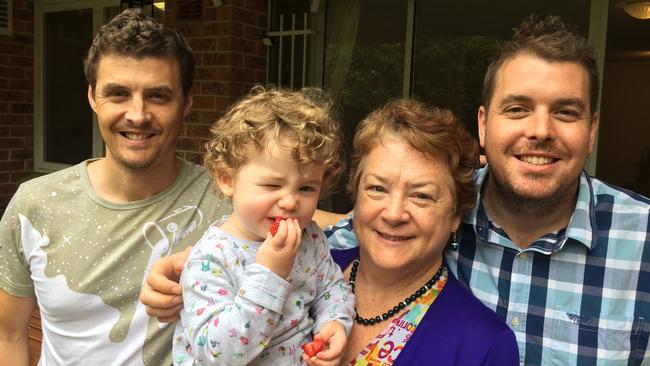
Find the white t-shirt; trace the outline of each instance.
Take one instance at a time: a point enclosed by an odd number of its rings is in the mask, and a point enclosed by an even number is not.
[[[228,201],[215,195],[209,176],[200,166],[184,161],[176,181],[162,192],[148,199],[124,204],[115,204],[103,200],[92,189],[86,170],[87,162],[24,183],[13,197],[0,223],[0,288],[14,296],[36,296],[41,312],[43,339],[40,365],[156,365],[171,364],[171,347],[174,327],[161,324],[147,316],[138,298],[142,284],[153,263],[160,258],[179,251],[197,242],[209,225],[231,209]]]

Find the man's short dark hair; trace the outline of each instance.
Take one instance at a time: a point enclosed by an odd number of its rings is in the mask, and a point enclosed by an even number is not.
[[[137,58],[152,57],[160,58],[169,57],[175,58],[179,63],[183,95],[187,96],[192,87],[194,74],[194,58],[192,50],[186,41],[177,31],[154,19],[143,15],[141,9],[131,8],[125,10],[100,28],[92,43],[84,62],[84,71],[87,82],[95,89],[97,78],[97,70],[102,55],[128,56]]]
[[[482,101],[483,105],[488,108],[494,92],[497,73],[506,61],[510,60],[521,54],[530,54],[552,62],[571,62],[580,64],[585,68],[589,76],[590,110],[592,116],[596,111],[599,85],[598,74],[594,52],[584,36],[580,35],[576,29],[566,23],[558,16],[550,15],[543,19],[531,15],[515,28],[512,40],[506,41],[492,60],[489,65],[484,79]]]

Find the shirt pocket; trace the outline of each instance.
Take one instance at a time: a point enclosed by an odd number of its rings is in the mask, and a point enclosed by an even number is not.
[[[574,312],[564,312],[558,311],[555,318],[545,324],[549,338],[544,341],[549,346],[547,350],[551,353],[548,365],[605,365],[609,366],[626,365],[641,365],[644,358],[650,332],[650,325],[645,317],[638,317],[621,315],[603,314],[596,316]],[[575,356],[580,351],[581,359]]]

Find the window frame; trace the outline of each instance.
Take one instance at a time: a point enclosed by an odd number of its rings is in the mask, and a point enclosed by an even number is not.
[[[44,67],[43,63],[44,49],[44,20],[45,14],[54,12],[85,9],[93,9],[93,37],[104,21],[104,7],[120,7],[120,0],[43,0],[34,3],[34,121],[34,172],[49,173],[66,168],[72,165],[45,160],[45,129],[44,100],[43,96],[44,90]],[[104,155],[104,144],[100,133],[96,115],[92,113],[92,157],[100,157]]]
[[[9,36],[13,35],[13,0],[0,0],[0,4],[4,3],[7,7],[7,19],[6,26],[2,27],[0,27],[0,35],[9,35]]]

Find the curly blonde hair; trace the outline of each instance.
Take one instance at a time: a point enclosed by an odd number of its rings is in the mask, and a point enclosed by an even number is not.
[[[353,141],[353,152],[348,190],[352,197],[356,199],[357,190],[363,169],[364,158],[386,137],[396,137],[427,156],[433,158],[442,158],[447,165],[454,181],[455,189],[455,211],[460,215],[474,206],[477,192],[473,177],[476,170],[479,166],[479,149],[478,144],[467,131],[462,123],[449,110],[428,105],[424,103],[408,99],[400,99],[388,103],[382,107],[370,113],[359,125]]]
[[[340,125],[331,113],[331,100],[324,91],[316,88],[306,88],[299,91],[293,91],[278,89],[267,89],[256,85],[249,94],[231,106],[224,116],[217,120],[211,129],[211,138],[206,144],[206,154],[204,160],[206,168],[215,179],[224,174],[235,174],[247,161],[251,149],[261,150],[272,141],[290,150],[293,158],[301,167],[310,164],[325,166],[321,195],[326,194],[335,184],[344,167],[341,155]]]

